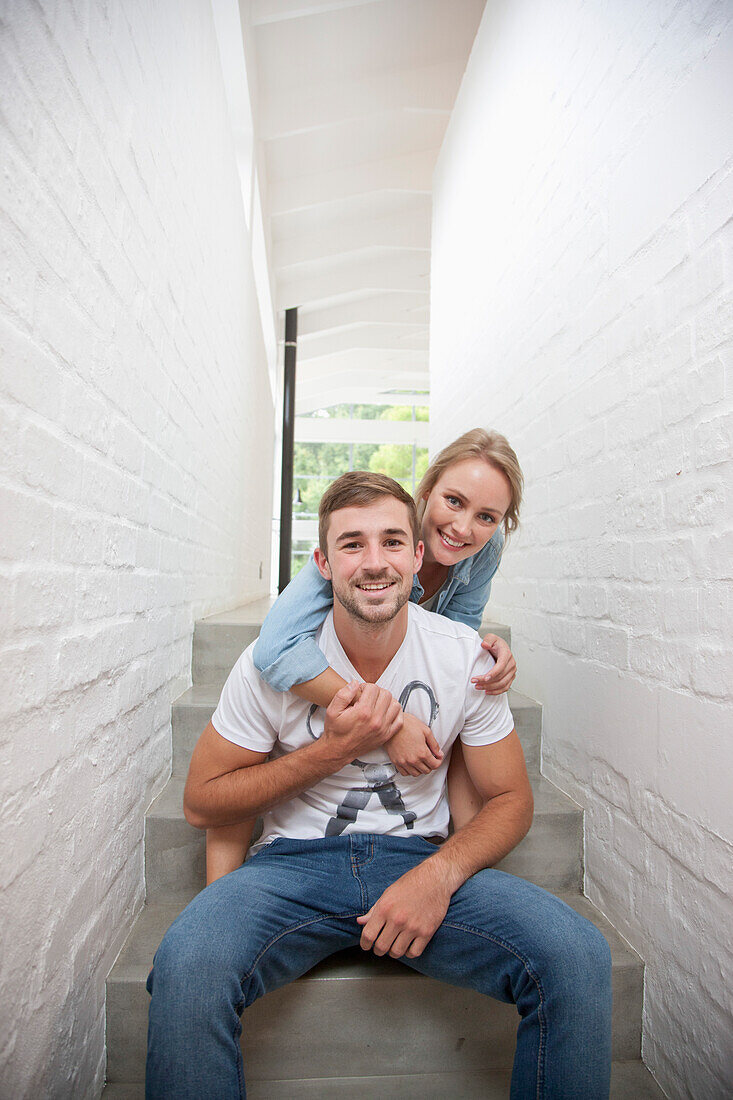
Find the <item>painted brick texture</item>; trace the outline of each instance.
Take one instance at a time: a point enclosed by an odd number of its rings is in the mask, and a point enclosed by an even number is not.
[[[572,0],[561,9],[549,0],[513,0],[487,6],[446,139],[435,177],[431,321],[431,420],[434,450],[478,422],[504,431],[516,447],[528,479],[522,529],[506,554],[492,597],[491,617],[512,624],[522,689],[545,703],[544,771],[587,807],[587,891],[647,960],[644,1057],[670,1096],[714,1100],[730,1095],[733,1024],[731,1007],[733,820],[730,708],[732,691],[733,393],[733,12],[724,2],[605,4]]]
[[[2,212],[0,216],[0,417],[3,445],[0,463],[0,585],[3,613],[0,761],[3,915],[0,971],[5,1009],[0,1045],[2,1096],[98,1097],[104,1077],[104,981],[143,897],[142,814],[170,771],[170,702],[190,681],[191,635],[195,618],[265,594],[268,590],[273,411],[246,224],[209,4],[126,0],[114,3],[37,0],[0,5]]]

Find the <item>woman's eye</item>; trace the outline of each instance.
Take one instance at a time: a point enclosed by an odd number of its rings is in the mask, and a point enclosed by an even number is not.
[[[481,513],[479,517],[484,523],[491,524],[495,524],[496,522],[495,517],[490,514],[485,513]]]
[[[446,498],[447,502],[453,506],[460,506],[460,500],[453,496],[447,495]]]

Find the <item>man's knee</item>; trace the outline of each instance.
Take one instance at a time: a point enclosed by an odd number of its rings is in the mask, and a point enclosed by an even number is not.
[[[610,981],[611,973],[611,954],[609,945],[605,938],[598,928],[585,918],[578,915],[575,922],[573,938],[571,946],[571,955],[577,970],[586,973],[595,975],[597,979]]]
[[[148,979],[148,990],[154,997],[193,1009],[197,1004],[202,1012],[213,1010],[214,1004],[232,982],[232,975],[228,974],[225,960],[218,940],[209,934],[200,934],[180,917],[168,930],[154,956],[153,968]]]
[[[568,907],[545,942],[544,961],[546,973],[557,990],[562,988],[572,993],[573,999],[582,1001],[585,996],[596,1002],[610,994],[611,982],[611,952],[606,939],[596,926]]]

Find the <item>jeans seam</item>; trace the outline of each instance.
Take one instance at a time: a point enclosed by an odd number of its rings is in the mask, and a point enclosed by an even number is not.
[[[374,840],[372,837],[369,842],[369,851],[367,856],[363,859],[361,859],[352,852],[350,855],[350,860],[352,868],[352,873],[354,873],[355,877],[358,877],[358,869],[367,866],[372,863],[375,857],[375,845]]]
[[[259,953],[255,958],[249,970],[242,975],[241,979],[242,983],[250,978],[258,964],[270,948],[286,935],[298,930],[326,920],[354,917],[362,915],[358,910],[353,912],[335,913],[312,918],[308,920],[299,922],[289,927],[282,930],[264,945]]]
[[[352,859],[351,863],[352,869],[352,874],[359,886],[362,906],[365,911],[369,908],[368,901],[368,893],[365,885],[359,874],[359,865]]]
[[[240,1100],[244,1100],[246,1096],[246,1088],[244,1074],[244,1069],[240,1043],[240,1039],[242,1030],[241,1023],[241,1015],[244,1005],[241,1001],[242,1009],[238,1005],[236,1009],[237,1015],[237,1021],[232,1038],[236,1052],[237,1072]]]
[[[484,938],[502,947],[520,961],[537,989],[540,1003],[538,1013],[540,1038],[538,1053],[537,1076],[537,1086],[536,1097],[540,1100],[543,1075],[544,1057],[546,1041],[546,1024],[545,1015],[543,1010],[545,1001],[542,984],[525,956],[505,940],[479,929],[453,921],[443,920],[441,927],[447,927]]]

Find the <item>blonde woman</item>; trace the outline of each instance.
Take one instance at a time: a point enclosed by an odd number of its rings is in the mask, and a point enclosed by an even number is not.
[[[461,436],[438,454],[425,473],[416,493],[424,552],[423,563],[414,580],[410,599],[427,609],[478,629],[507,536],[517,527],[524,480],[516,455],[504,436],[477,428]],[[322,578],[312,558],[282,593],[267,616],[253,653],[254,663],[269,686],[280,693],[289,690],[312,703],[326,708],[345,681],[328,664],[314,638],[334,602],[330,582]],[[406,711],[402,728],[384,747],[401,775],[422,775],[439,766],[442,756],[430,729]],[[207,883],[240,866],[250,840],[252,822],[207,831]],[[455,742],[448,773],[448,793],[453,821],[456,829],[473,817],[483,804],[466,771],[460,741]],[[497,695],[509,690],[517,669],[508,645],[495,635],[487,635],[482,645],[496,660],[488,674],[473,681],[477,690]]]

